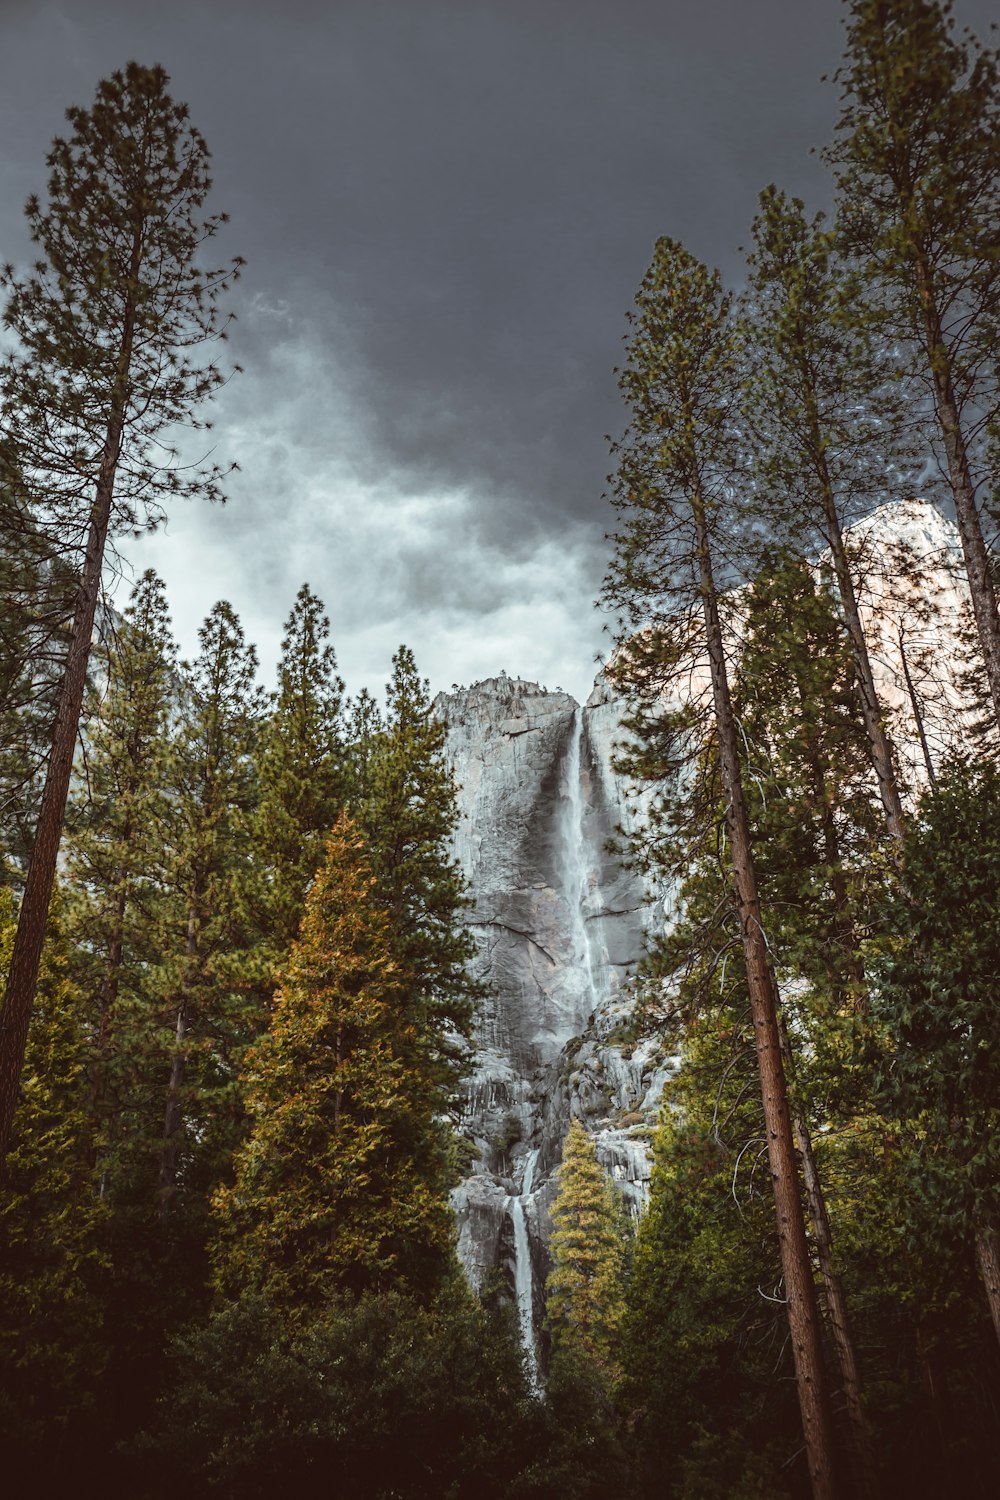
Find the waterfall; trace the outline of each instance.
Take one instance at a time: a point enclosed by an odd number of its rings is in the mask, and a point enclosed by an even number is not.
[[[570,935],[573,948],[572,965],[579,973],[589,1010],[599,997],[595,974],[595,957],[586,916],[589,899],[592,870],[588,860],[585,824],[586,807],[583,795],[582,770],[583,712],[578,706],[574,711],[570,734],[562,764],[560,783],[560,796],[563,807],[560,842],[561,884],[570,919]]]
[[[525,1212],[525,1203],[531,1196],[535,1169],[539,1152],[536,1148],[525,1156],[520,1195],[507,1199],[507,1208],[513,1229],[515,1288],[521,1342],[527,1358],[530,1379],[533,1386],[538,1386],[538,1369],[533,1316],[533,1271]]]
[[[560,765],[558,791],[559,806],[556,845],[557,867],[555,885],[563,901],[566,913],[563,1003],[570,1019],[582,1027],[602,996],[605,971],[605,955],[593,945],[587,911],[595,905],[596,872],[589,857],[583,757],[584,718],[582,709],[576,706]],[[537,1389],[539,1382],[534,1323],[533,1273],[526,1207],[532,1197],[539,1150],[534,1148],[524,1155],[518,1194],[506,1198],[506,1211],[512,1226],[514,1257],[514,1277],[519,1330],[532,1382]]]

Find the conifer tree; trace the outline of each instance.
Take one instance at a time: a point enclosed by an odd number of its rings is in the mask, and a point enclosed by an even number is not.
[[[650,1200],[637,1228],[622,1344],[623,1379],[620,1400],[631,1416],[643,1494],[779,1496],[788,1493],[788,1455],[798,1444],[798,1419],[790,1381],[774,1377],[789,1365],[785,1311],[770,1289],[780,1286],[780,1263],[772,1227],[773,1215],[762,1155],[764,1131],[738,930],[734,930],[719,962],[719,944],[689,953],[690,962],[680,981],[678,1027],[667,1039],[678,1060],[665,1089],[661,1119],[654,1138]],[[698,920],[715,897],[706,886],[692,892],[691,917]]]
[[[4,1192],[0,1197],[0,1431],[8,1464],[35,1448],[36,1457],[62,1440],[69,1425],[87,1410],[106,1352],[98,1287],[107,1267],[100,1240],[107,1207],[100,1201],[92,1170],[88,1035],[84,1024],[82,996],[72,982],[70,952],[62,932],[56,903],[43,957],[37,1006],[29,1033],[24,1083],[14,1127]],[[0,972],[6,969],[15,939],[10,890],[0,892]]]
[[[736,697],[754,768],[749,787],[761,882],[783,967],[801,977],[836,1010],[852,1010],[862,1002],[863,978],[860,949],[866,931],[857,919],[867,900],[866,881],[882,827],[868,787],[868,748],[853,652],[841,625],[831,577],[815,578],[809,564],[792,554],[779,551],[766,556],[761,572],[747,590],[743,640],[736,672]]]
[[[77,979],[88,995],[94,1039],[92,1072],[94,1124],[106,1191],[112,1156],[133,1150],[143,1136],[148,1146],[149,1118],[143,1119],[143,1086],[150,1082],[144,1062],[160,1019],[150,976],[159,961],[166,877],[164,850],[172,810],[165,795],[167,731],[173,691],[174,653],[162,581],[150,569],[136,585],[109,652],[103,699],[95,705],[89,733],[83,805],[69,843],[68,860],[73,892],[67,911],[67,929],[76,940]]]
[[[901,414],[888,359],[880,356],[877,342],[859,321],[856,289],[850,290],[844,269],[837,262],[834,236],[823,228],[823,215],[807,221],[802,203],[771,187],[762,193],[749,256],[749,314],[742,325],[749,381],[744,415],[754,439],[758,500],[773,531],[801,544],[820,536],[827,545],[844,624],[850,641],[869,750],[891,836],[902,838],[904,817],[893,751],[876,687],[844,528],[886,490],[891,462],[897,459]]]
[[[995,988],[1000,964],[1000,850],[995,833],[1000,817],[1000,772],[992,762],[979,766],[953,761],[922,801],[906,842],[906,887],[885,912],[898,940],[879,961],[873,993],[873,1019],[886,1030],[888,1046],[877,1087],[884,1110],[900,1124],[911,1153],[915,1233],[973,1245],[997,1338],[1000,1334],[1000,1036]]]
[[[3,879],[20,886],[29,861],[60,676],[63,668],[75,586],[72,569],[32,520],[24,495],[0,479],[0,857]]]
[[[705,703],[695,755],[711,731],[718,751],[731,872],[753,1018],[788,1314],[810,1477],[817,1500],[836,1492],[834,1443],[826,1389],[818,1311],[804,1226],[777,1015],[777,992],[764,930],[727,659],[727,643],[716,571],[734,539],[730,432],[734,413],[734,353],[729,300],[718,279],[675,242],[662,238],[637,296],[621,385],[631,409],[630,426],[615,450],[619,459],[613,502],[623,518],[605,594],[641,632],[622,643],[614,673],[634,694],[653,706],[659,695],[702,677]]]
[[[78,583],[68,648],[59,686],[51,749],[0,1024],[0,1161],[6,1154],[60,843],[108,537],[158,520],[164,499],[201,492],[219,498],[219,471],[180,466],[159,442],[163,427],[192,421],[195,408],[224,378],[214,364],[197,364],[191,350],[221,334],[216,302],[240,267],[206,271],[196,263],[201,245],[217,231],[220,219],[198,217],[210,187],[205,142],[187,121],[187,109],[169,98],[165,70],[131,64],[100,84],[93,108],[69,110],[70,136],[51,145],[47,204],[29,198],[25,213],[40,256],[30,277],[19,281],[9,265],[2,274],[9,293],[4,318],[17,343],[3,363],[0,408],[0,487],[24,486],[32,518],[77,555]]]
[[[874,1455],[862,1397],[862,1378],[845,1288],[813,1142],[814,1125],[832,1126],[831,1103],[858,1088],[845,1061],[852,1051],[852,1033],[867,1002],[861,946],[865,925],[857,923],[876,884],[871,868],[880,825],[866,787],[866,745],[853,656],[838,620],[829,582],[817,584],[804,560],[781,555],[770,560],[749,590],[744,641],[737,674],[739,704],[755,767],[749,793],[762,894],[787,991],[780,1020],[784,1059],[791,1085],[793,1134],[801,1165],[812,1232],[839,1366],[858,1496],[877,1495]],[[810,1062],[808,1070],[796,1067],[788,1037],[787,1014]]]
[[[955,37],[951,5],[932,0],[850,0],[846,61],[836,76],[842,87],[843,107],[835,141],[827,156],[838,171],[841,237],[879,301],[879,336],[909,349],[909,367],[926,401],[923,434],[932,443],[954,505],[994,713],[1000,721],[1000,617],[980,513],[990,500],[991,464],[985,441],[1000,417],[996,359],[996,331],[1000,318],[1000,256],[997,251],[997,224],[1000,219],[1000,62],[993,51]]]
[[[199,1158],[197,1204],[218,1179],[239,1135],[241,1116],[236,1083],[243,1050],[266,1023],[259,1000],[241,961],[249,940],[239,895],[252,849],[251,830],[257,795],[252,755],[263,713],[263,693],[255,684],[257,659],[230,604],[217,603],[199,631],[200,653],[188,672],[181,721],[171,755],[169,784],[175,830],[168,856],[174,901],[163,940],[164,962],[161,981],[173,1032],[159,1164],[159,1182],[164,1208],[169,1207],[184,1166]]]
[[[299,927],[306,890],[323,857],[326,840],[348,795],[343,722],[343,682],[337,673],[335,654],[328,642],[329,624],[320,601],[304,583],[286,625],[278,671],[278,690],[255,755],[259,793],[252,829],[254,860],[247,894],[254,927],[259,935],[256,959],[262,967],[266,994],[273,993],[276,970],[284,964]]]
[[[215,1251],[218,1282],[228,1293],[257,1289],[293,1317],[315,1312],[335,1292],[397,1287],[422,1292],[434,1287],[451,1262],[453,1226],[447,1202],[448,1164],[444,1133],[435,1116],[436,1086],[417,1064],[405,999],[410,981],[394,955],[390,920],[357,831],[344,814],[329,837],[325,861],[308,892],[302,926],[276,999],[271,1027],[246,1057],[244,1084],[253,1129],[238,1155],[234,1186],[220,1189],[214,1202],[220,1230]]]
[[[585,1356],[610,1379],[617,1368],[620,1331],[625,1308],[628,1229],[627,1215],[614,1186],[597,1159],[592,1140],[580,1122],[573,1119],[564,1143],[557,1192],[551,1208],[552,1230],[549,1247],[553,1265],[546,1284],[546,1327],[550,1335],[554,1359],[564,1352]]]
[[[464,880],[449,847],[458,816],[453,773],[443,754],[447,727],[434,713],[426,681],[420,679],[412,652],[403,645],[393,658],[393,676],[387,688],[385,718],[378,728],[368,704],[361,706],[364,744],[354,752],[355,784],[353,808],[370,856],[380,898],[389,913],[392,952],[405,978],[404,1011],[419,1071],[436,1079],[442,1111],[454,1104],[474,1002],[479,990],[469,971],[475,948],[461,918],[468,901]]]

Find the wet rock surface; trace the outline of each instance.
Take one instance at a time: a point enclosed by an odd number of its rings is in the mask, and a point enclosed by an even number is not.
[[[468,1083],[463,1130],[477,1150],[475,1169],[455,1193],[460,1256],[472,1284],[480,1289],[498,1267],[524,1320],[541,1315],[554,1180],[568,1123],[578,1117],[595,1136],[598,1155],[637,1213],[649,1183],[648,1143],[667,1067],[654,1038],[632,1036],[628,975],[642,955],[646,926],[662,919],[662,905],[650,904],[643,882],[607,846],[637,814],[612,763],[621,706],[600,682],[586,709],[563,692],[501,675],[437,699],[436,708],[448,725],[448,751],[458,782],[461,818],[454,849],[474,895],[469,921],[477,943],[477,974],[487,990],[477,1019],[475,1060]]]

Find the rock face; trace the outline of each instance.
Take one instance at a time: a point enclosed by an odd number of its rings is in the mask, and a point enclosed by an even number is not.
[[[455,770],[461,814],[455,849],[473,896],[471,919],[486,996],[480,1010],[464,1125],[478,1155],[473,1172],[455,1193],[460,1256],[477,1289],[499,1267],[518,1306],[526,1348],[541,1322],[554,1173],[570,1118],[580,1118],[594,1136],[598,1156],[638,1214],[649,1186],[649,1138],[671,1063],[655,1037],[635,1034],[627,977],[643,954],[645,932],[670,922],[677,892],[649,888],[606,847],[619,828],[631,831],[644,820],[645,800],[626,787],[612,762],[624,706],[601,675],[583,708],[566,694],[502,675],[440,697],[435,706],[448,728],[447,752]],[[967,601],[955,531],[930,504],[913,501],[877,510],[851,532],[861,574],[860,598],[878,678],[905,779],[913,789],[926,779],[926,753],[919,748],[916,720],[919,715],[933,755],[963,726],[958,638]],[[907,559],[925,572],[919,589],[908,578]]]
[[[502,675],[440,698],[435,706],[448,725],[448,750],[458,782],[461,814],[455,850],[474,896],[470,922],[478,947],[478,973],[487,988],[476,1028],[476,1062],[469,1084],[464,1130],[478,1150],[476,1169],[455,1193],[460,1254],[470,1280],[479,1288],[498,1265],[515,1291],[525,1333],[539,1315],[547,1265],[548,1214],[563,1137],[571,1117],[582,1118],[595,1137],[599,1156],[638,1212],[649,1178],[648,1140],[667,1066],[653,1038],[632,1038],[626,976],[643,952],[644,927],[663,918],[640,881],[605,846],[634,814],[611,762],[621,708],[600,684],[585,709],[561,692]]]

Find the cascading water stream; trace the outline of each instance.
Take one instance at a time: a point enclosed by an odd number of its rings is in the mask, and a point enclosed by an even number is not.
[[[533,1274],[524,1203],[531,1197],[535,1169],[539,1153],[537,1149],[528,1153],[524,1162],[520,1196],[508,1198],[507,1207],[513,1230],[515,1289],[521,1339],[527,1358],[530,1378],[533,1385],[538,1386],[538,1369],[533,1316]]]
[[[576,707],[561,765],[559,785],[560,812],[557,845],[558,868],[557,879],[568,919],[566,963],[567,985],[582,1028],[601,997],[599,987],[603,955],[595,954],[587,919],[594,871],[588,853],[582,757],[583,737],[583,711]],[[513,1231],[515,1290],[520,1334],[532,1382],[537,1388],[539,1381],[534,1325],[533,1275],[526,1207],[532,1196],[539,1152],[536,1148],[525,1155],[518,1195],[507,1198],[506,1209]]]
[[[569,914],[574,966],[578,967],[588,1011],[598,998],[594,958],[586,911],[590,890],[590,866],[588,862],[585,823],[586,808],[583,795],[582,760],[583,710],[576,707],[563,761],[560,790],[563,807],[560,847],[562,890]]]

